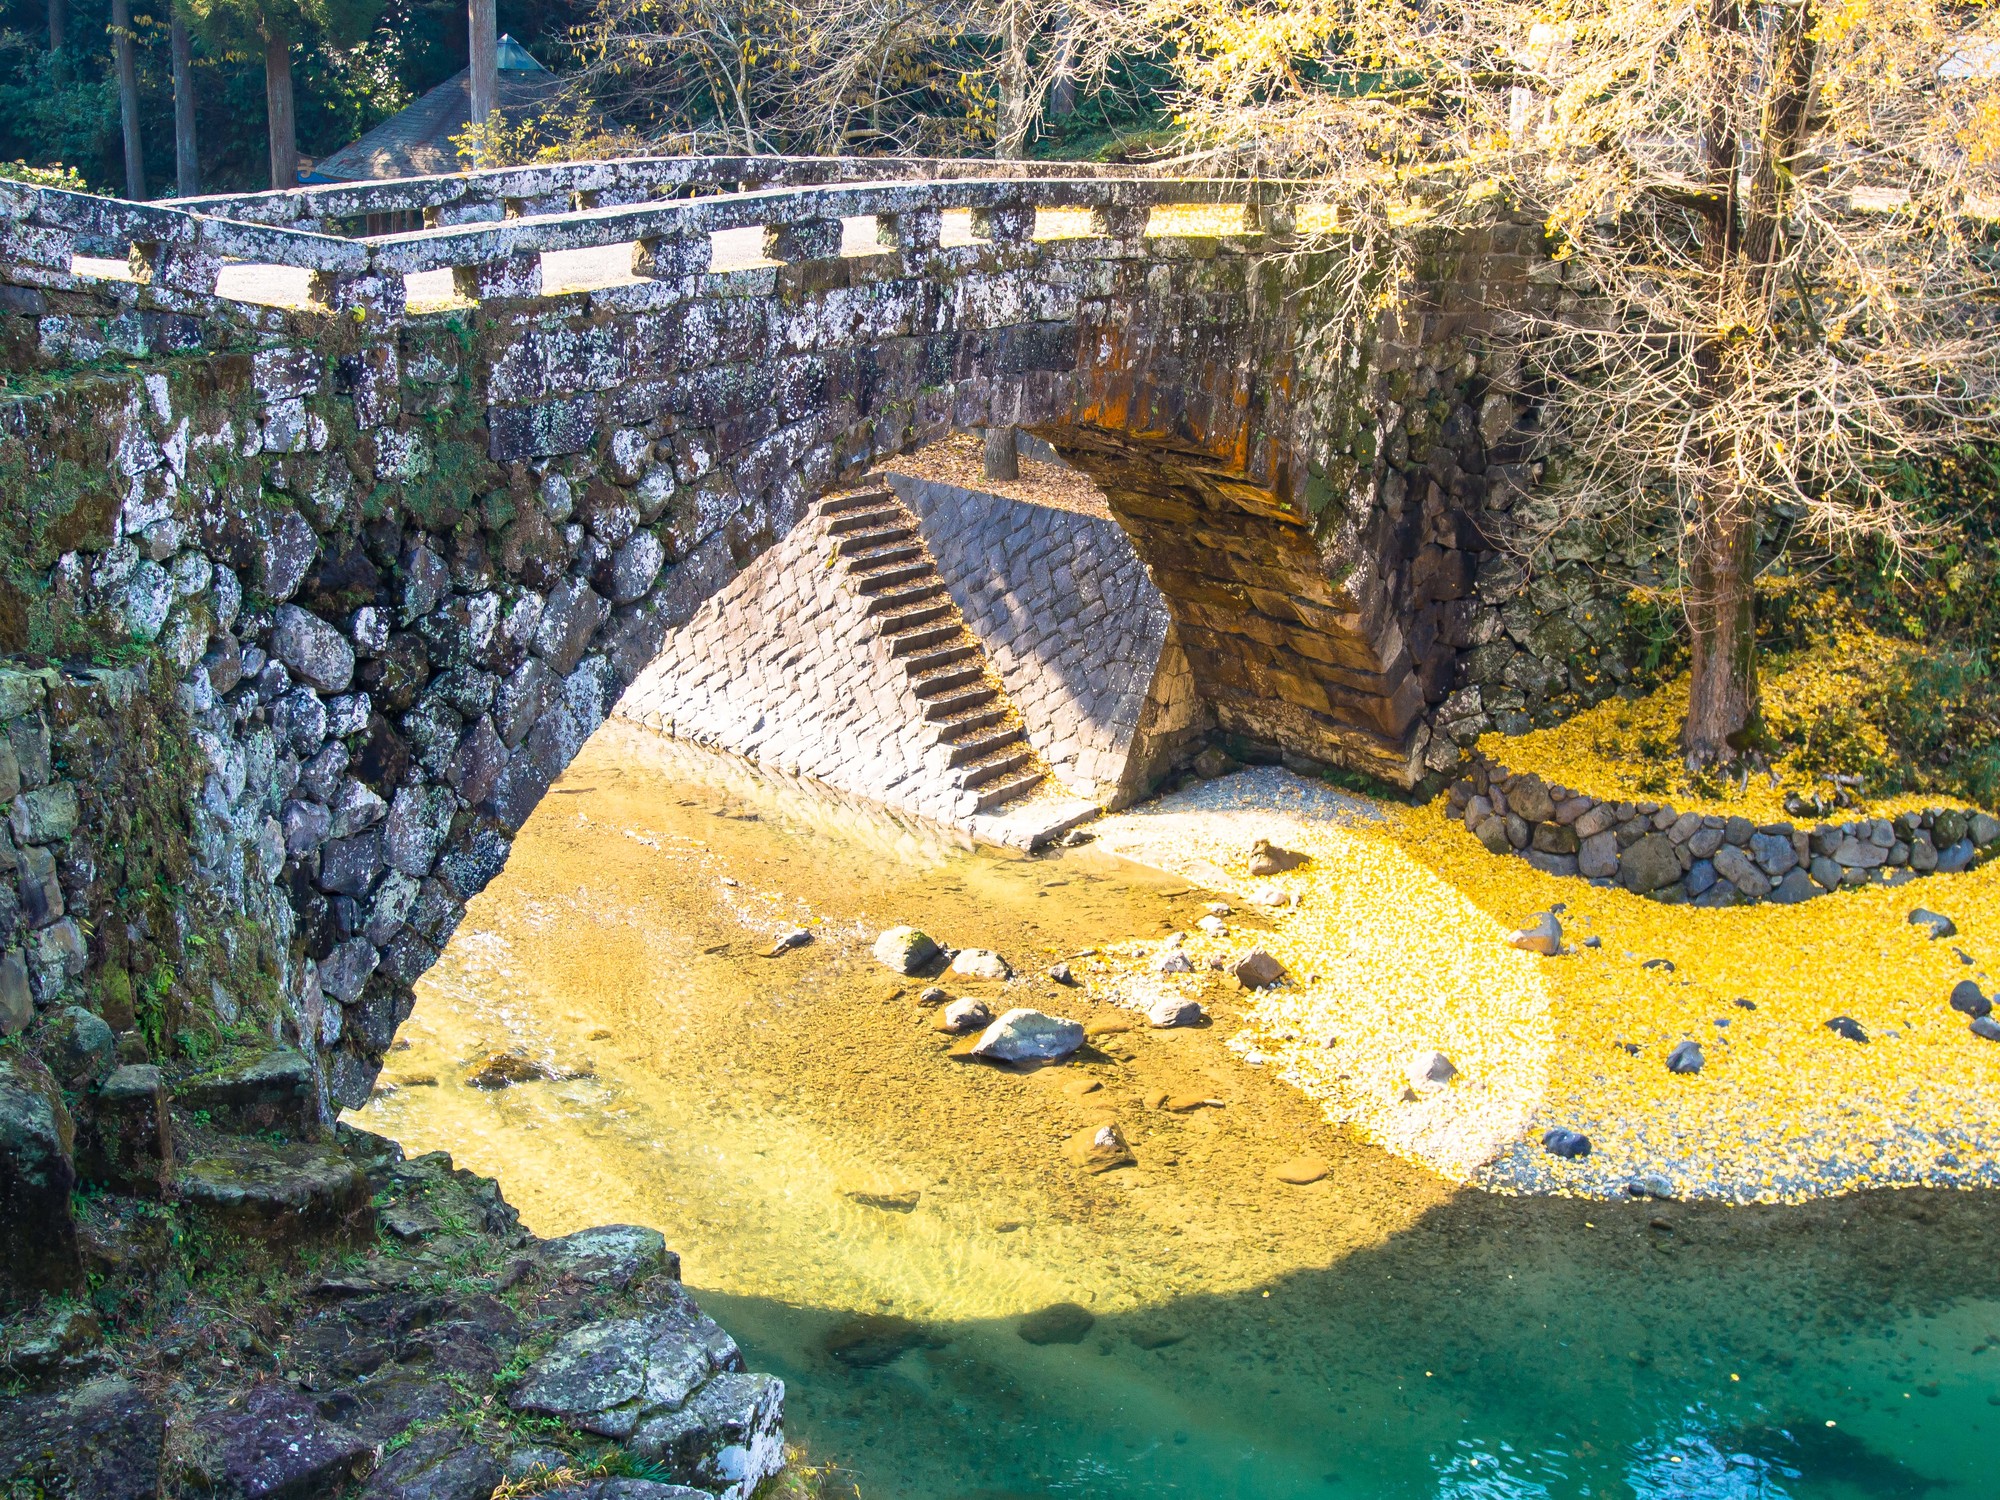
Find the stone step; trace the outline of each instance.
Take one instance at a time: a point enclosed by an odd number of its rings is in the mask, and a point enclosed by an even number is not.
[[[921,558],[913,562],[888,565],[868,570],[854,569],[851,576],[858,591],[864,595],[872,595],[926,578],[936,578],[935,569],[929,560]]]
[[[915,527],[912,523],[903,522],[851,531],[838,537],[835,548],[840,555],[854,557],[885,545],[903,541],[914,536]]]
[[[927,722],[958,721],[960,715],[991,705],[1004,715],[1004,706],[998,702],[999,695],[982,679],[978,682],[953,692],[935,697],[925,704],[923,716]]]
[[[966,763],[959,768],[958,784],[964,789],[977,789],[1008,777],[1028,766],[1033,757],[1032,750],[1024,740],[1011,746],[1001,748],[977,760]]]
[[[819,514],[825,517],[847,514],[858,510],[895,505],[900,506],[900,501],[888,490],[873,489],[826,497],[819,502]]]
[[[901,609],[891,611],[871,608],[869,612],[877,618],[879,627],[885,636],[892,636],[952,618],[954,614],[952,602],[939,591],[926,601]]]
[[[827,534],[838,537],[873,527],[912,523],[909,513],[900,506],[875,508],[848,512],[826,520],[825,527]]]
[[[978,790],[976,798],[977,810],[983,814],[1029,793],[1041,784],[1045,778],[1041,771],[1031,770],[1002,781],[996,782]]]
[[[1004,722],[1007,717],[1007,707],[999,701],[996,694],[989,694],[987,702],[940,722],[938,742],[953,745]]]
[[[958,639],[907,655],[903,660],[905,671],[914,678],[922,677],[935,671],[980,656],[980,648],[970,635],[961,629],[956,632]]]
[[[924,581],[877,591],[865,590],[861,592],[872,594],[864,612],[872,616],[900,614],[908,607],[921,604],[934,605],[941,609],[950,609],[950,604],[943,581],[934,575]]]
[[[946,612],[940,610],[938,618],[928,623],[905,626],[899,629],[885,629],[883,634],[892,657],[908,656],[942,644],[964,635],[963,627]]]
[[[949,733],[940,735],[940,741],[949,746],[948,765],[954,768],[971,764],[1023,740],[1023,731],[1016,725],[1005,723],[1005,710],[997,705],[987,715],[987,723],[982,729],[952,737]]]
[[[928,551],[920,539],[912,537],[888,543],[876,543],[846,554],[850,568],[856,570],[868,570],[892,564],[920,560],[924,561],[927,566],[931,565]]]
[[[986,682],[986,672],[975,655],[972,660],[924,674],[918,678],[910,678],[910,691],[920,698],[937,698],[955,688],[965,688],[977,682],[983,687]]]

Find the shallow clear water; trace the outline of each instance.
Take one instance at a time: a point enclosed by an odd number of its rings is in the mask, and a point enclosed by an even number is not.
[[[1028,1496],[1379,1497],[1981,1497],[2000,1494],[2000,1285],[1994,1277],[2000,1202],[1976,1193],[1894,1193],[1783,1210],[1503,1199],[1462,1191],[1329,1128],[1300,1098],[1225,1051],[1233,1006],[1218,987],[1212,1029],[1106,1035],[1078,1063],[1021,1075],[954,1060],[915,992],[869,960],[866,941],[881,925],[913,920],[955,945],[994,947],[1034,976],[1055,956],[1192,922],[1203,893],[1085,849],[1032,860],[1000,856],[613,725],[596,738],[536,816],[431,976],[363,1124],[495,1175],[538,1233],[620,1220],[657,1224],[683,1253],[686,1279],[760,1367],[787,1379],[789,1434],[867,1500]],[[477,1057],[520,1045],[566,1077],[486,1094],[462,1083]],[[1065,1149],[1073,1135],[1115,1118],[1132,1141],[1137,1167],[1090,1177]],[[1101,1018],[1087,997],[1034,978],[1009,986],[953,983],[953,991]],[[1068,1302],[1073,1343],[1025,1341],[1023,1317]],[[1326,1181],[1288,1188],[1269,1169],[1306,1151],[1333,1165]],[[818,941],[773,959],[758,956],[777,928],[815,922]],[[1172,1114],[1142,1102],[1159,1092],[1214,1104]]]

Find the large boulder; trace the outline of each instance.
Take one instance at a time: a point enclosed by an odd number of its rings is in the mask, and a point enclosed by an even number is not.
[[[1643,836],[1622,853],[1619,864],[1619,879],[1624,888],[1636,894],[1645,894],[1672,884],[1680,879],[1682,872],[1677,847],[1663,834],[1654,833]]]
[[[23,1052],[0,1055],[0,1296],[81,1289],[83,1272],[71,1207],[71,1193],[75,1185],[73,1126],[56,1079],[38,1059]]]
[[[309,1496],[337,1494],[374,1465],[375,1446],[345,1428],[321,1418],[311,1401],[289,1386],[273,1382],[257,1386],[237,1403],[202,1414],[191,1423],[185,1437],[187,1469],[207,1495],[226,1500],[302,1500]]]
[[[988,1027],[971,1049],[972,1055],[990,1061],[1018,1063],[1060,1060],[1077,1051],[1084,1044],[1085,1032],[1081,1023],[1027,1008],[1016,1008],[1006,1012]]]
[[[0,1474],[27,1494],[66,1495],[71,1500],[158,1500],[164,1487],[162,1470],[166,1422],[161,1405],[124,1377],[105,1377],[53,1395],[16,1397],[0,1403]]]

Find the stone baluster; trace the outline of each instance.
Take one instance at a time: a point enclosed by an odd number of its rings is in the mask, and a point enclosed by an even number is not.
[[[712,263],[713,241],[708,233],[691,235],[665,235],[642,238],[634,242],[632,268],[634,276],[652,279],[671,279],[707,273]]]
[[[358,312],[390,322],[402,321],[407,311],[407,289],[404,275],[400,271],[373,268],[359,272],[316,272],[311,279],[311,296],[314,301],[332,311],[346,313]]]
[[[474,301],[539,297],[542,293],[543,275],[540,251],[529,250],[514,253],[493,261],[453,268],[454,289],[458,296]]]
[[[927,207],[876,216],[877,243],[884,248],[913,252],[923,252],[937,249],[941,241],[942,210]]]
[[[765,226],[763,250],[767,259],[789,263],[837,258],[841,250],[843,227],[839,218],[806,220],[798,223],[773,224]]]
[[[1137,248],[1144,239],[1151,215],[1151,206],[1114,205],[1095,208],[1091,211],[1091,228],[1094,235],[1114,241],[1125,247]]]
[[[205,296],[215,294],[222,258],[194,240],[184,243],[157,241],[136,241],[130,247],[128,265],[135,282],[168,290]]]
[[[972,232],[976,238],[988,240],[999,246],[1023,245],[1032,241],[1036,220],[1036,210],[1032,204],[1015,202],[972,209]]]

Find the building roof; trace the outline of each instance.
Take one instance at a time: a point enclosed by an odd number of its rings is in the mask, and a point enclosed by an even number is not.
[[[461,72],[429,91],[404,110],[316,163],[304,181],[352,181],[455,173],[466,169],[450,138],[465,133],[470,123],[469,69]],[[518,124],[523,116],[546,105],[562,91],[562,80],[545,68],[509,35],[499,37],[497,49],[497,106],[509,124]]]

